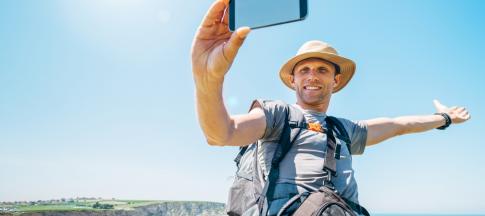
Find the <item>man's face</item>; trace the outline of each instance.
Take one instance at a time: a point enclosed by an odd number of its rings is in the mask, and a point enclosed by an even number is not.
[[[340,74],[335,75],[336,69],[333,64],[324,60],[317,58],[308,58],[297,63],[294,69],[292,79],[292,84],[296,92],[298,102],[310,105],[317,105],[329,101],[334,87],[336,86],[340,79]]]

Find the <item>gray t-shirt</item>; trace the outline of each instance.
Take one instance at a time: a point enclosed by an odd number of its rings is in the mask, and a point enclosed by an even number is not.
[[[323,186],[324,182],[325,171],[323,170],[326,147],[326,134],[304,129],[296,139],[289,151],[280,164],[280,170],[274,196],[270,209],[270,216],[274,213],[290,198],[296,194],[306,191],[313,191]],[[336,160],[337,172],[337,177],[333,178],[332,181],[338,193],[343,197],[358,204],[358,191],[357,184],[354,177],[351,154],[356,155],[361,154],[364,152],[367,135],[367,125],[363,122],[355,122],[342,118],[338,118],[344,126],[351,140],[350,153],[347,148],[345,142],[342,142],[341,155],[340,160]],[[261,106],[265,114],[267,127],[263,136],[259,141],[261,151],[260,158],[262,165],[263,172],[267,174],[267,166],[270,162],[264,155],[265,148],[272,148],[265,143],[270,143],[278,140],[283,128],[284,112],[281,112],[282,107],[273,101],[255,100]],[[302,111],[307,122],[317,122],[326,127],[324,120],[327,114],[303,109],[296,104],[292,104],[292,106]],[[341,142],[338,138],[336,142]]]

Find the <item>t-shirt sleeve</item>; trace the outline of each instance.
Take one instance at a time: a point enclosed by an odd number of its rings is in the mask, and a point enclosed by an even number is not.
[[[258,99],[253,101],[251,108],[252,109],[258,106],[261,107],[264,112],[266,120],[266,126],[264,134],[259,140],[265,141],[269,141],[278,140],[284,126],[284,122],[285,118],[284,113],[284,104],[282,101],[272,100],[264,100]]]
[[[367,137],[367,124],[363,121],[353,121],[341,118],[339,118],[339,119],[345,127],[351,141],[350,150],[351,154],[354,155],[362,155],[365,149]]]

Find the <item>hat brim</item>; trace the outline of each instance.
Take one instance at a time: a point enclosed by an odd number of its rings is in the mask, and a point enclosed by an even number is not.
[[[333,94],[339,91],[346,86],[353,76],[355,72],[356,67],[355,63],[351,60],[331,53],[315,52],[307,52],[296,56],[288,60],[286,64],[283,65],[280,71],[280,77],[282,81],[285,85],[291,89],[295,90],[291,83],[292,70],[293,70],[295,65],[299,62],[305,59],[312,58],[319,58],[333,63],[339,66],[340,70],[341,77],[340,81],[337,86],[334,87]]]

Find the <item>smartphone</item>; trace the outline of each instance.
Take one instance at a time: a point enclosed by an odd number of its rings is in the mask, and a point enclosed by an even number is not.
[[[229,7],[229,27],[231,31],[233,31],[242,26],[247,26],[253,29],[271,26],[303,20],[306,16],[308,11],[307,0],[230,0]]]

